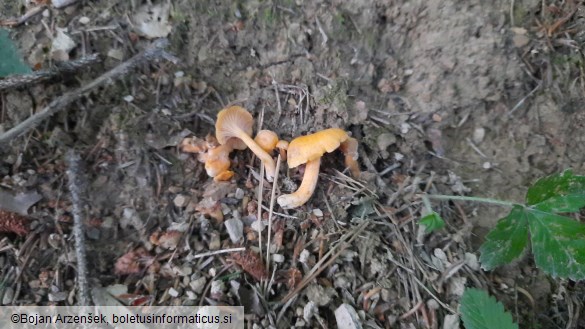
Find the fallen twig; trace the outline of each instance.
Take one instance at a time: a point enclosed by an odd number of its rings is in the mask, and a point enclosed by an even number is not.
[[[42,121],[61,110],[71,103],[79,98],[86,93],[100,86],[110,82],[114,79],[125,74],[129,70],[136,67],[144,62],[153,61],[162,58],[169,60],[175,63],[179,60],[172,55],[164,51],[164,47],[168,44],[168,39],[159,39],[153,43],[150,47],[123,63],[110,70],[88,84],[70,92],[66,93],[53,101],[39,112],[31,116],[8,131],[0,136],[0,145],[4,144],[36,127]]]
[[[73,61],[59,63],[54,67],[50,69],[38,71],[30,74],[26,74],[9,76],[1,80],[0,81],[0,91],[17,88],[46,81],[66,73],[72,73],[84,67],[94,64],[100,60],[98,54],[92,54]]]
[[[75,240],[75,247],[77,263],[78,299],[78,306],[89,306],[91,302],[88,279],[85,239],[83,202],[84,186],[80,166],[81,157],[72,149],[66,154],[66,159],[68,166],[67,174],[69,183],[69,188],[71,195],[73,222],[73,233]]]
[[[46,5],[39,5],[41,6],[34,7],[29,10],[23,15],[19,18],[11,18],[3,20],[0,20],[0,26],[4,26],[13,28],[18,26],[26,22],[30,19],[38,14],[40,14],[46,7]]]

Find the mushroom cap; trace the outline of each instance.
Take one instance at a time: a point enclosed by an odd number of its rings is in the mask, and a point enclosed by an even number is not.
[[[275,132],[268,130],[260,130],[257,134],[254,140],[263,150],[269,153],[273,151],[276,146],[278,142],[278,136]]]
[[[277,148],[281,150],[287,150],[289,146],[289,142],[285,140],[281,140],[277,142],[276,147]]]
[[[232,148],[242,150],[248,148],[237,136],[237,131],[242,131],[251,137],[253,130],[253,117],[247,110],[239,106],[232,106],[222,110],[218,113],[215,127],[217,140],[222,145],[227,143],[231,139]]]
[[[321,157],[326,152],[332,152],[339,147],[341,143],[348,139],[349,135],[344,130],[336,128],[331,128],[312,134],[299,137],[291,141],[288,147],[287,156],[288,168],[294,168],[308,161],[314,160]]]

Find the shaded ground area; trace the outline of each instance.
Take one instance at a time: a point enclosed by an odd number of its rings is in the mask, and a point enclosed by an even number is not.
[[[507,210],[462,203],[433,204],[447,222],[446,229],[427,235],[417,224],[422,209],[419,192],[486,196],[521,202],[527,186],[537,178],[569,167],[582,173],[584,160],[583,65],[583,4],[579,1],[568,2],[514,1],[285,1],[179,1],[144,4],[120,1],[87,2],[62,9],[49,9],[11,31],[29,65],[44,69],[57,60],[99,53],[104,60],[90,69],[49,83],[3,93],[0,131],[7,130],[63,93],[84,84],[145,48],[156,33],[170,38],[168,51],[182,60],[177,66],[165,61],[142,66],[119,80],[86,96],[24,136],[3,147],[0,169],[2,189],[13,192],[37,190],[44,198],[31,209],[35,230],[23,238],[8,236],[2,240],[3,303],[75,304],[75,259],[71,234],[71,205],[68,200],[63,156],[68,147],[78,149],[86,165],[89,252],[92,286],[103,287],[125,304],[200,305],[245,305],[249,321],[260,327],[335,327],[335,311],[342,303],[355,310],[366,327],[447,328],[466,285],[492,292],[525,328],[577,328],[583,326],[583,284],[550,279],[535,268],[530,256],[499,270],[483,272],[477,262],[477,249],[485,234]],[[344,174],[342,155],[333,152],[325,157],[317,192],[305,207],[289,211],[274,207],[270,269],[258,255],[266,253],[267,227],[261,237],[252,224],[258,217],[259,162],[246,151],[232,153],[233,180],[215,184],[195,158],[176,147],[184,137],[213,135],[216,112],[230,104],[239,104],[253,113],[259,127],[275,130],[283,140],[331,127],[347,129],[359,142],[363,178],[357,181]],[[287,169],[283,162],[275,196],[295,190],[303,171]],[[50,48],[62,27],[76,46],[64,53]],[[268,221],[272,187],[267,181],[262,186],[262,218]],[[1,19],[21,16],[28,8],[5,6]],[[246,247],[245,254],[220,252],[234,247]]]

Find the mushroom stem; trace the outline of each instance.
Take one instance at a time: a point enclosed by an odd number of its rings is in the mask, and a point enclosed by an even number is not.
[[[295,208],[300,206],[304,204],[309,200],[313,193],[317,184],[321,157],[307,162],[305,167],[305,171],[302,182],[300,186],[297,191],[293,192],[292,194],[282,195],[278,197],[277,201],[280,206],[285,209]]]
[[[255,153],[262,162],[264,162],[266,173],[267,180],[271,182],[273,179],[276,170],[275,163],[272,157],[257,144],[250,136],[240,129],[238,129],[237,133],[237,137],[243,141],[253,153]]]

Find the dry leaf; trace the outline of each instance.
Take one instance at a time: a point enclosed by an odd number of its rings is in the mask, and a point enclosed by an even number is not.
[[[182,232],[177,231],[173,230],[170,230],[165,232],[157,231],[153,233],[150,237],[150,242],[154,245],[160,246],[162,248],[172,250],[176,249],[179,242],[182,236]]]
[[[180,148],[182,152],[193,153],[201,153],[207,151],[208,147],[208,143],[204,140],[196,137],[188,137],[184,139],[183,140],[180,145]]]
[[[236,264],[240,266],[245,272],[249,274],[253,277],[258,281],[268,278],[264,264],[260,256],[253,252],[247,250],[240,253],[236,253],[232,254],[232,258]]]
[[[198,204],[195,209],[197,211],[205,215],[207,215],[214,219],[218,222],[223,222],[224,217],[223,214],[220,203],[218,202],[213,203],[211,206],[207,206],[205,202],[204,201],[206,200],[204,200]]]
[[[139,274],[144,268],[152,262],[154,258],[143,248],[141,247],[134,250],[128,252],[122,256],[116,261],[115,268],[115,273],[118,275]]]
[[[0,232],[14,233],[20,236],[24,236],[30,232],[29,223],[28,219],[14,212],[6,211],[0,209]]]
[[[288,289],[291,290],[295,289],[302,279],[302,273],[296,268],[291,268],[288,270],[284,270],[278,271],[277,276],[276,282],[279,283],[284,283],[286,284]]]
[[[149,39],[164,37],[168,36],[172,29],[169,19],[171,8],[171,2],[157,4],[152,6],[147,4],[139,8],[135,15],[133,17],[137,33]]]

